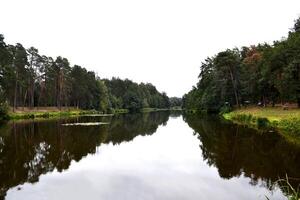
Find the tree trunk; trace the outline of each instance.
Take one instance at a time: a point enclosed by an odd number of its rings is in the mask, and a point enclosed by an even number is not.
[[[16,72],[16,78],[15,85],[14,96],[14,100],[13,111],[14,113],[16,108],[17,104],[16,106],[17,102],[17,96],[18,82],[18,72]]]
[[[25,92],[25,93],[23,101],[23,111],[25,107],[26,106],[26,102],[28,91],[27,89]]]
[[[34,107],[34,79],[32,82],[32,88],[31,91],[32,89],[31,94],[31,107]]]
[[[266,107],[266,100],[264,94],[262,98],[263,98],[263,107]]]

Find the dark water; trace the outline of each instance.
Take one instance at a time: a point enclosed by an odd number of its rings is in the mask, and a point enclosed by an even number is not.
[[[0,199],[44,200],[87,199],[131,199],[229,199],[266,199],[265,195],[272,199],[286,199],[284,190],[280,189],[277,180],[288,175],[291,179],[291,183],[295,186],[300,183],[300,147],[288,142],[276,133],[258,133],[254,130],[224,122],[217,118],[202,118],[194,116],[183,116],[177,113],[158,112],[148,114],[122,115],[111,117],[103,117],[87,116],[77,118],[54,120],[11,122],[0,127]],[[63,126],[62,124],[79,122],[106,122],[110,124],[94,126]]]

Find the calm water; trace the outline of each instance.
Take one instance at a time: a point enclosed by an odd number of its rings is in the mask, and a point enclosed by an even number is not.
[[[183,116],[177,113],[160,112],[147,114],[125,115],[110,117],[83,117],[68,119],[36,121],[11,122],[0,127],[0,199],[15,200],[56,200],[109,199],[126,200],[139,199],[144,200],[165,199],[226,199],[230,200],[251,199],[266,199],[265,195],[272,199],[286,199],[284,194],[275,182],[280,177],[288,176],[293,178],[292,185],[298,185],[300,176],[300,147],[287,142],[276,133],[259,134],[253,130],[223,122],[216,118],[201,118],[193,116]],[[79,122],[107,122],[110,124],[95,126],[63,126],[62,124]]]

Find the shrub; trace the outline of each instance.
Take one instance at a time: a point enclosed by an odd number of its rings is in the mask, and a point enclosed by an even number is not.
[[[0,120],[4,120],[8,119],[8,113],[9,107],[7,103],[1,103],[0,106]]]
[[[42,114],[41,117],[45,118],[49,118],[50,117],[50,113],[48,112],[46,112]]]
[[[221,107],[220,110],[220,114],[223,114],[228,113],[232,111],[232,108],[230,106],[226,105],[225,105]]]
[[[27,114],[26,114],[25,118],[28,119],[34,119],[35,117],[33,113],[29,113]]]
[[[259,117],[258,117],[256,121],[257,127],[260,128],[264,128],[268,127],[269,123],[269,120],[267,118]]]

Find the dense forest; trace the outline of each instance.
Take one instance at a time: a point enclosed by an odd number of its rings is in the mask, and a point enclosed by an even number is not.
[[[274,42],[272,44],[262,43],[254,46],[230,49],[223,51],[212,57],[208,57],[202,64],[200,68],[199,81],[196,86],[188,93],[183,96],[183,107],[187,109],[196,110],[204,110],[213,112],[217,112],[227,107],[231,106],[239,107],[243,105],[253,104],[263,106],[270,105],[291,103],[300,106],[300,18],[295,21],[294,26],[288,34],[288,37]]]
[[[4,40],[4,36],[0,34],[0,116],[6,112],[10,105],[13,111],[19,107],[56,107],[60,108],[65,107],[75,107],[83,109],[95,109],[104,112],[110,112],[114,109],[127,109],[130,111],[137,111],[142,108],[150,107],[157,108],[170,108],[170,102],[168,96],[164,93],[160,93],[153,85],[144,83],[138,84],[126,79],[113,78],[112,80],[100,79],[93,71],[89,71],[82,67],[77,65],[71,66],[67,58],[59,57],[55,59],[39,54],[39,50],[31,46],[28,50],[20,44],[12,45],[6,44]]]
[[[108,92],[110,107],[114,109],[118,109],[122,108],[127,109],[131,111],[137,111],[143,108],[170,108],[170,102],[168,97],[165,92],[161,93],[157,91],[156,87],[149,83],[145,84],[144,83],[138,84],[131,81],[127,79],[123,80],[116,78],[112,78],[111,80],[105,79],[104,82],[108,89]]]

